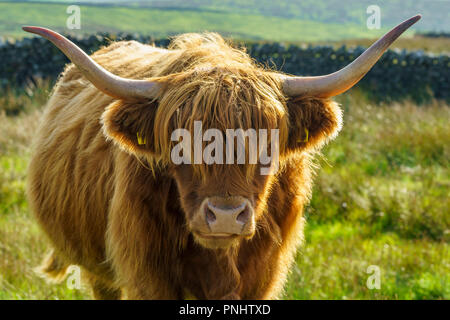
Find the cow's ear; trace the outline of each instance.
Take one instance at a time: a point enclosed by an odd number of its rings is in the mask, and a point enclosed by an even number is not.
[[[147,102],[143,103],[135,102],[127,102],[119,100],[110,104],[103,113],[101,121],[103,125],[104,134],[111,139],[127,152],[138,155],[154,155],[154,121],[158,104],[157,102]]]
[[[299,98],[291,100],[287,100],[287,104],[289,115],[289,127],[288,150],[293,151],[298,151],[311,148],[318,149],[322,147],[327,142],[335,137],[341,128],[342,124],[342,113],[337,103],[331,100],[314,98]]]

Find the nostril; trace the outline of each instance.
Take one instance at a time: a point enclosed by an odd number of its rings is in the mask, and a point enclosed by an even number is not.
[[[249,209],[248,207],[244,207],[246,208],[237,216],[236,221],[237,221],[244,224],[248,221],[250,213]]]
[[[212,223],[216,221],[216,217],[214,213],[208,208],[206,208],[206,214],[205,212],[206,218],[206,220],[208,224]]]

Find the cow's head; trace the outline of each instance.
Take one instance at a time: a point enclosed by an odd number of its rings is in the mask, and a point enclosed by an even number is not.
[[[391,43],[421,17],[415,16],[396,27],[379,40],[348,66],[330,75],[315,77],[296,77],[266,70],[255,65],[244,52],[231,48],[219,36],[209,35],[200,43],[182,36],[176,49],[178,53],[157,77],[146,80],[125,79],[109,73],[66,38],[50,30],[36,27],[25,27],[24,30],[44,36],[60,48],[94,85],[103,92],[117,99],[106,110],[102,118],[105,134],[127,151],[141,159],[145,158],[149,164],[163,165],[175,180],[188,227],[198,243],[209,248],[219,248],[228,247],[254,235],[258,227],[265,224],[266,200],[276,176],[283,168],[283,163],[292,157],[317,149],[338,133],[341,123],[340,109],[330,98],[346,91],[358,82],[372,67]],[[227,140],[227,132],[231,130],[241,129],[246,135],[246,147],[240,156],[238,138]],[[249,144],[252,129],[256,136],[256,161],[250,161],[252,148]],[[262,143],[265,143],[271,163],[262,163],[261,158]],[[218,133],[222,134],[222,144],[215,144],[212,151],[210,143],[219,141]],[[234,141],[234,150],[230,151],[227,141]],[[266,130],[265,140],[260,134],[260,130]],[[278,153],[278,159],[274,159],[274,153]]]

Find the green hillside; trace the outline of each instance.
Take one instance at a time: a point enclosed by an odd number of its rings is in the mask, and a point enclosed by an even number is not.
[[[420,12],[424,17],[420,25],[416,26],[417,30],[437,30],[441,31],[450,29],[450,1],[446,0],[328,0],[317,1],[313,0],[193,0],[155,0],[137,1],[115,0],[95,0],[85,1],[57,0],[50,2],[67,3],[89,3],[99,5],[111,5],[160,8],[166,9],[211,10],[221,12],[228,12],[244,14],[270,16],[313,21],[327,23],[348,23],[364,25],[367,18],[366,10],[369,5],[378,5],[381,9],[382,24],[391,25]]]
[[[322,18],[310,19],[299,16],[285,17],[275,14],[267,15],[262,11],[230,6],[226,8],[212,6],[217,1],[212,1],[210,6],[202,6],[200,1],[186,1],[193,7],[185,8],[175,7],[176,0],[172,7],[149,8],[148,4],[138,4],[128,3],[128,6],[95,4],[81,5],[81,30],[69,30],[66,26],[66,21],[69,16],[66,12],[67,4],[57,3],[14,2],[0,2],[0,36],[23,37],[27,35],[20,28],[24,25],[36,25],[49,27],[62,32],[70,32],[78,34],[84,34],[102,31],[117,32],[121,31],[148,34],[158,38],[185,32],[215,31],[227,36],[241,39],[287,41],[316,41],[339,40],[353,38],[376,38],[396,23],[387,24],[380,30],[367,30],[365,23],[356,23],[351,20],[347,22],[338,21],[332,22],[324,22]],[[193,2],[199,2],[198,6],[194,8]],[[397,23],[402,19],[397,19]]]

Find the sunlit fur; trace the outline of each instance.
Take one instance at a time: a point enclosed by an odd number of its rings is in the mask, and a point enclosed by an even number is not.
[[[304,221],[302,211],[311,194],[314,155],[324,143],[336,135],[341,125],[340,108],[333,101],[304,97],[289,99],[283,95],[280,81],[275,72],[256,65],[245,52],[233,48],[216,34],[186,34],[175,38],[168,51],[135,42],[117,42],[94,53],[93,58],[108,71],[123,77],[141,79],[153,78],[162,84],[163,89],[155,101],[126,101],[116,100],[100,92],[84,78],[76,67],[69,65],[54,88],[34,143],[34,150],[29,170],[28,190],[30,205],[55,250],[43,263],[40,270],[49,277],[60,279],[70,263],[81,266],[92,288],[94,297],[101,299],[129,298],[136,299],[178,299],[193,295],[198,298],[268,299],[279,298],[298,246],[302,239]],[[216,165],[174,166],[170,160],[170,151],[174,143],[169,140],[171,132],[178,128],[192,129],[194,120],[201,121],[204,129],[215,128],[223,131],[230,128],[279,129],[281,157],[280,169],[273,176],[259,176],[258,165]],[[189,217],[205,197],[213,195],[240,195],[252,199],[258,226],[253,237],[239,240],[228,248],[218,249],[207,248],[193,238],[188,227]],[[141,146],[137,140],[138,132],[147,142]]]

